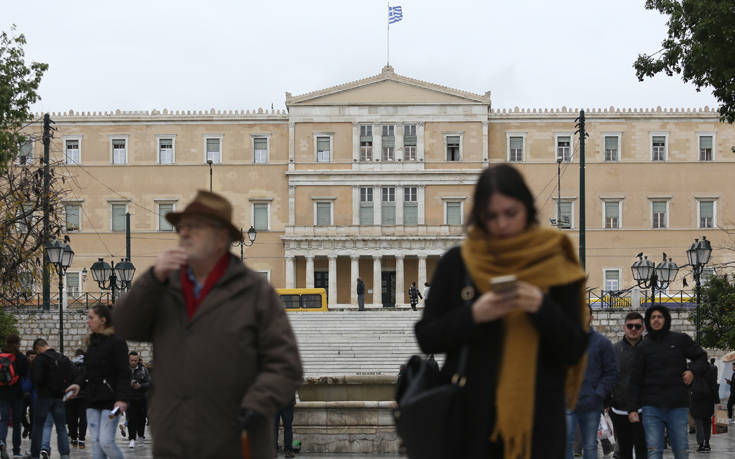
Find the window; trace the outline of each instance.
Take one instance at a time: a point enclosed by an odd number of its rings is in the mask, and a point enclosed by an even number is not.
[[[360,125],[360,161],[372,161],[373,157],[373,146],[372,125]]]
[[[373,187],[360,187],[360,196],[359,219],[360,225],[374,225],[374,212],[373,191]]]
[[[261,275],[266,281],[270,282],[270,271],[260,271],[256,270],[255,272]]]
[[[395,161],[395,126],[391,125],[383,125],[382,128],[382,155],[381,157],[383,161]]]
[[[395,192],[395,187],[383,187],[382,190],[381,225],[395,225],[396,223]]]
[[[652,228],[667,228],[667,201],[652,201],[651,205],[652,209]]]
[[[17,221],[17,231],[20,233],[24,233],[28,232],[35,222],[33,213],[34,209],[33,204],[29,203],[24,203],[17,211],[18,220]]]
[[[715,201],[711,200],[698,200],[698,214],[699,228],[714,228],[716,225],[715,215],[716,211]]]
[[[445,203],[445,224],[450,225],[462,225],[462,202],[454,202],[450,201]]]
[[[418,224],[418,210],[417,187],[405,187],[404,190],[403,215],[403,224],[405,225],[414,226]]]
[[[77,272],[67,272],[65,278],[66,276],[66,287],[65,292],[68,298],[75,299],[81,297],[81,283],[80,281],[81,273]]]
[[[163,202],[158,204],[158,230],[166,232],[174,231],[174,226],[165,218],[166,214],[175,211],[175,206],[174,202],[164,203]]]
[[[404,135],[403,139],[404,147],[404,161],[416,161],[417,142],[416,129],[416,125],[404,125]]]
[[[446,161],[460,161],[460,149],[461,137],[457,135],[446,136]]]
[[[76,138],[74,139],[65,139],[64,145],[65,151],[65,159],[67,164],[80,164],[80,151],[81,139]]]
[[[609,229],[615,229],[620,228],[620,207],[621,201],[604,201],[604,228]]]
[[[259,164],[264,164],[268,163],[268,137],[253,137],[253,159],[254,163]]]
[[[34,145],[31,139],[26,139],[26,141],[20,145],[17,161],[18,165],[31,165],[33,158],[33,147]]]
[[[328,226],[332,225],[332,202],[326,202],[316,201],[315,204],[315,222],[316,226]]]
[[[29,297],[33,294],[34,290],[34,281],[33,276],[31,272],[21,272],[18,274],[19,284],[19,294],[25,297]]]
[[[317,136],[316,140],[317,162],[331,162],[331,136]]]
[[[508,158],[510,162],[519,162],[523,161],[524,137],[520,136],[509,136],[508,138],[509,154]]]
[[[122,164],[126,164],[127,160],[127,138],[111,138],[112,156],[112,163],[118,165]]]
[[[713,136],[709,135],[701,135],[698,137],[699,141],[699,161],[713,161]]]
[[[158,160],[159,164],[174,164],[175,159],[174,156],[174,145],[175,139],[172,135],[171,137],[157,137],[158,156]]]
[[[116,232],[126,232],[126,222],[127,204],[123,203],[117,203],[115,204],[111,204],[111,231]]]
[[[605,135],[604,138],[604,155],[605,161],[619,161],[619,148],[620,136]]]
[[[620,269],[604,269],[604,280],[605,290],[610,291],[616,291],[620,289]]]
[[[76,232],[80,231],[81,227],[81,206],[78,204],[67,204],[64,206],[65,214],[65,228],[66,232]]]
[[[652,161],[666,161],[666,136],[662,135],[654,135],[651,137],[652,153]]]
[[[700,279],[702,285],[707,285],[711,279],[712,277],[716,276],[716,272],[715,268],[711,267],[703,267],[701,272]]]
[[[253,226],[256,230],[261,231],[269,231],[269,203],[265,202],[254,202],[252,204]]]
[[[221,163],[222,155],[221,156],[222,141],[222,137],[205,137],[206,151],[206,161],[212,160],[211,161],[216,164]]]
[[[569,229],[573,228],[573,201],[568,201],[563,200],[558,203],[557,214],[557,227],[561,229]]]
[[[569,162],[572,160],[571,141],[571,136],[557,136],[556,139],[557,160],[560,159],[565,162]]]

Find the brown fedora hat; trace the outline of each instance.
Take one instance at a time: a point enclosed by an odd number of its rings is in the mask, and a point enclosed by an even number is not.
[[[222,196],[218,194],[202,190],[198,190],[197,194],[193,201],[189,203],[182,212],[170,212],[165,215],[166,220],[175,226],[183,216],[190,215],[194,215],[206,217],[217,221],[225,225],[230,232],[234,241],[241,241],[243,238],[242,232],[231,223],[232,215],[232,206],[228,200]]]

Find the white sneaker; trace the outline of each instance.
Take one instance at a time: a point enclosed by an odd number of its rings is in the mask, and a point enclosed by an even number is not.
[[[130,440],[129,444],[129,448],[134,448],[135,446],[135,440]]]

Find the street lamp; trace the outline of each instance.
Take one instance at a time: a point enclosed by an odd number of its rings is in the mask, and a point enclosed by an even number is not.
[[[209,166],[209,174],[210,182],[209,191],[212,192],[212,166],[213,162],[212,159],[207,159],[207,163]]]
[[[647,288],[651,288],[651,306],[655,305],[655,293],[656,289],[661,290],[666,289],[675,278],[679,268],[669,257],[667,261],[666,253],[663,254],[663,261],[656,266],[645,256],[641,253],[637,255],[638,259],[631,267],[633,277],[639,287]]]
[[[239,245],[241,254],[241,261],[245,260],[244,259],[244,247],[249,247],[253,245],[257,236],[257,232],[252,224],[246,234],[241,227],[241,232],[243,236],[242,240],[234,242],[233,245]],[[245,238],[245,234],[247,235],[247,239]]]
[[[63,332],[64,328],[63,321],[63,282],[64,276],[68,268],[72,263],[74,252],[68,243],[63,243],[56,240],[46,246],[46,248],[49,260],[56,270],[59,280],[59,352],[63,355],[64,349]]]
[[[115,304],[115,294],[117,289],[125,289],[130,285],[136,268],[128,259],[122,259],[117,265],[111,260],[111,265],[105,262],[103,258],[99,258],[91,267],[92,276],[102,290],[111,290],[111,295],[112,303]]]
[[[687,257],[692,268],[696,286],[696,343],[700,344],[700,300],[701,288],[700,277],[705,265],[707,264],[710,258],[712,250],[710,241],[706,240],[706,236],[702,236],[702,240],[696,239],[687,251]]]

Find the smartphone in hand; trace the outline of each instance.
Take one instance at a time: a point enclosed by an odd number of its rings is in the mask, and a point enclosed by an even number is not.
[[[490,290],[497,293],[505,293],[513,291],[517,288],[517,279],[515,275],[507,275],[503,276],[497,276],[490,279]]]

